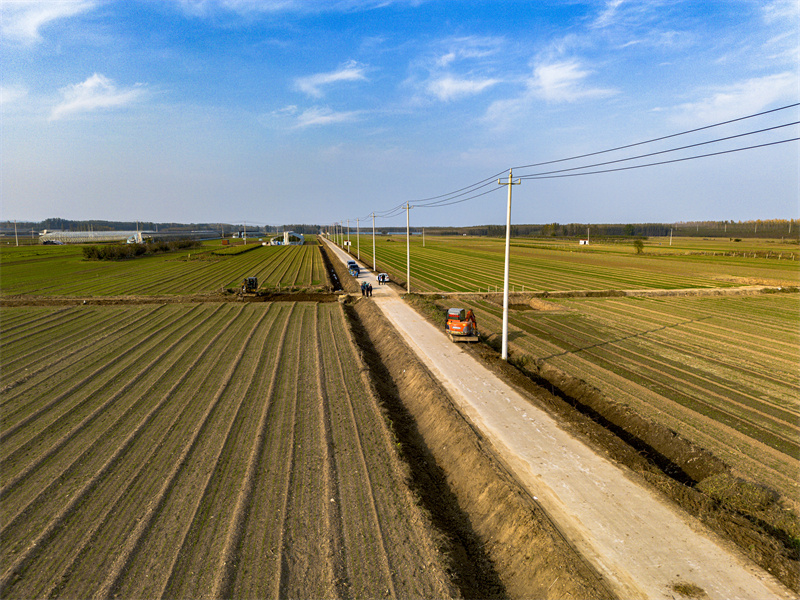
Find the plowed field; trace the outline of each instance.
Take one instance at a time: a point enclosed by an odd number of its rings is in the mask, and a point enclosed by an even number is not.
[[[520,296],[510,310],[509,344],[513,357],[535,370],[555,367],[563,373],[575,374],[613,401],[632,408],[635,413],[661,423],[714,454],[750,478],[781,492],[786,498],[798,498],[798,458],[800,454],[800,407],[797,396],[800,337],[797,328],[799,295],[782,293],[744,296],[585,298],[525,302]],[[502,308],[497,297],[475,296],[463,300],[475,309],[484,332],[494,341],[502,327]]]
[[[441,597],[454,595],[427,519],[409,489],[406,474],[338,304],[260,303],[4,309],[2,324],[3,389],[0,398],[0,594],[4,598],[79,597]]]

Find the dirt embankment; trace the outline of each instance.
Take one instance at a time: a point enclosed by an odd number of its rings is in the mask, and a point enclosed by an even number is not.
[[[665,426],[648,420],[614,401],[580,379],[547,364],[539,366],[525,361],[501,361],[498,348],[490,346],[496,339],[464,348],[489,368],[524,392],[533,402],[549,411],[565,429],[628,468],[687,512],[736,544],[757,564],[774,575],[793,591],[800,591],[800,548],[796,515],[784,507],[777,493],[764,487],[738,478],[724,462],[703,448],[693,444]],[[441,308],[431,297],[409,296],[418,311],[437,324],[440,320]]]
[[[448,542],[444,550],[452,560],[454,577],[465,597],[608,598],[614,597],[600,577],[564,539],[556,526],[533,498],[520,487],[497,460],[489,444],[454,407],[445,391],[385,321],[376,306],[366,299],[345,305],[354,333],[402,448],[404,458],[412,466],[412,484],[436,524],[446,535]]]

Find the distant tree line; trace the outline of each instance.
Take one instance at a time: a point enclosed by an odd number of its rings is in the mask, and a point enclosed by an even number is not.
[[[135,258],[143,256],[175,251],[182,249],[201,247],[202,243],[196,240],[177,240],[168,242],[162,241],[149,242],[141,244],[137,243],[127,244],[111,244],[83,246],[84,258],[88,260],[119,260]]]
[[[649,237],[668,236],[671,230],[675,236],[750,238],[785,238],[800,240],[800,222],[796,219],[768,219],[749,221],[698,221],[667,223],[588,224],[580,223],[514,224],[511,232],[513,237],[561,237],[577,239],[586,237],[588,226],[589,237]],[[222,236],[245,229],[244,224],[210,223],[164,223],[140,221],[135,222],[92,220],[81,221],[58,218],[51,218],[38,222],[16,222],[19,233],[32,230],[93,231],[143,231],[173,232],[214,231]],[[477,225],[464,227],[424,227],[427,233],[437,235],[464,235],[496,237],[505,237],[505,225]],[[247,225],[247,231],[254,234],[287,231],[293,231],[304,234],[315,234],[321,229],[329,229],[330,225],[322,226],[315,224],[288,224],[281,226],[258,227],[254,225]],[[405,234],[406,227],[380,227],[381,234]],[[6,235],[13,234],[15,223],[11,221],[0,221],[0,228]],[[372,225],[365,222],[361,233],[369,233]],[[412,230],[413,235],[419,235],[423,228],[417,227]],[[351,222],[350,232],[355,234],[355,223]]]
[[[772,220],[740,221],[715,221],[664,223],[593,224],[577,223],[564,224],[556,223],[511,225],[511,237],[560,237],[576,239],[618,237],[655,237],[672,235],[687,237],[791,238],[796,240],[800,239],[800,225],[797,220],[776,219]],[[426,227],[425,231],[433,235],[464,235],[498,237],[505,237],[505,225],[482,225],[465,227]]]

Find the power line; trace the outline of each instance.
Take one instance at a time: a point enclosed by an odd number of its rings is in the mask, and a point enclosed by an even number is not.
[[[548,161],[513,167],[514,170],[546,165],[589,157],[647,144],[709,129],[777,112],[800,106],[800,102],[777,108],[709,125],[681,132],[608,149],[570,157]]]
[[[668,153],[764,132],[798,124],[800,120],[777,126],[656,152],[644,154],[628,158],[559,170],[519,176],[525,179],[541,179],[605,173],[680,162],[770,146],[800,139],[796,138],[688,157],[633,166],[576,173],[565,173],[569,171],[580,170]],[[444,194],[403,202],[387,210],[370,213],[364,217],[391,218],[401,214],[407,204],[421,208],[437,208],[462,203],[488,194],[496,190],[496,188],[477,194],[472,193],[493,184],[493,180],[507,171],[503,170],[491,176],[466,186]],[[776,108],[664,136],[593,152],[564,158],[518,166],[512,169],[517,170],[565,162],[613,152],[690,134],[782,111],[800,106],[799,102]]]
[[[632,166],[576,173],[541,175],[536,175],[524,177],[528,179],[543,179],[572,177],[584,175],[589,175],[636,169],[646,167],[668,164],[698,159],[766,147],[800,140],[800,136],[788,139],[722,151],[687,157]]]
[[[774,130],[795,125],[800,124],[800,120],[794,122],[788,123],[768,128],[706,141],[675,148],[635,156],[631,157],[565,169],[525,175],[520,178],[531,179],[544,175],[579,170],[634,160],[668,153],[720,142]]]

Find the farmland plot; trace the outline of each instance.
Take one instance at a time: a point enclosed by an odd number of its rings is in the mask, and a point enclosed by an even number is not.
[[[797,293],[751,296],[640,298],[587,298],[551,301],[553,310],[533,310],[523,304],[510,311],[509,345],[518,358],[525,355],[540,365],[547,364],[586,381],[609,397],[668,427],[709,450],[752,479],[765,484],[793,499],[798,496],[798,470],[800,455],[800,406],[797,395],[800,380],[797,369],[800,352]],[[477,300],[473,304],[484,332],[501,331],[502,307],[493,301]]]
[[[125,597],[373,597],[448,596],[454,593],[434,543],[427,517],[414,502],[391,437],[368,385],[338,304],[286,303],[113,306],[109,307],[5,308],[0,322],[3,387],[0,402],[0,589],[3,598],[120,596]]]
[[[214,256],[209,252],[196,249],[121,261],[85,261],[79,248],[50,247],[26,248],[3,248],[0,254],[0,269],[2,273],[2,295],[20,294],[50,296],[175,295],[217,292],[226,288],[237,288],[245,276],[257,276],[262,289],[304,289],[323,288],[328,284],[318,245],[299,246],[261,246],[242,254],[230,256]]]
[[[757,259],[742,257],[693,255],[689,256],[650,254],[635,256],[628,245],[593,246],[589,251],[563,245],[556,249],[526,239],[512,240],[509,285],[517,291],[660,289],[710,288],[757,283],[780,285],[799,285],[800,277],[797,261]],[[504,240],[426,236],[425,247],[419,236],[412,236],[410,252],[412,289],[416,291],[474,292],[503,291]],[[377,269],[389,272],[395,281],[406,281],[406,241],[402,236],[381,237],[376,240]],[[366,263],[372,264],[372,237],[361,236],[361,256]]]

